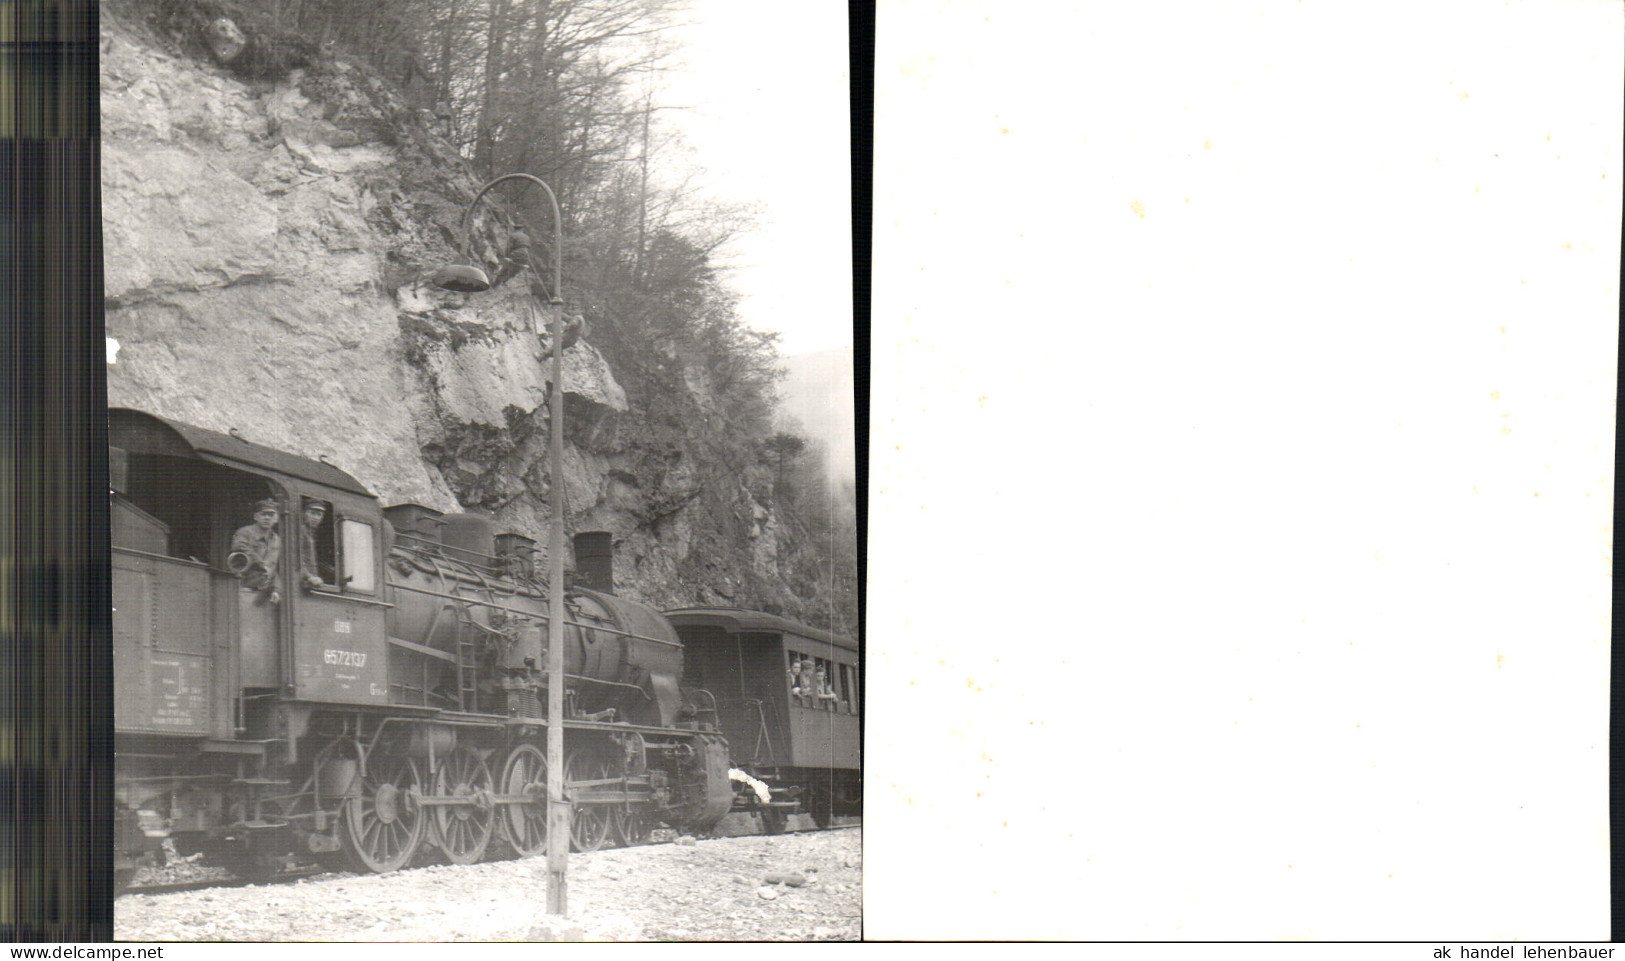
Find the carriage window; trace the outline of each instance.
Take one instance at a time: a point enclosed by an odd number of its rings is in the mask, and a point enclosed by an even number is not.
[[[374,532],[371,524],[345,519],[341,522],[342,538],[343,581],[342,586],[345,590],[366,593],[375,593],[374,564]]]
[[[794,650],[787,650],[789,683],[793,703],[805,707],[813,706],[813,670],[812,659]]]
[[[837,711],[838,695],[835,689],[835,664],[829,660],[824,658],[814,658],[814,679],[812,687],[813,706],[820,710],[829,711]]]
[[[854,665],[842,665],[848,684],[848,695],[849,714],[858,715],[859,709],[858,667]]]

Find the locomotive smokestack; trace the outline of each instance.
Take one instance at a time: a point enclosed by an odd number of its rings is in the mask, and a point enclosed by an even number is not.
[[[613,572],[613,550],[612,533],[606,531],[580,532],[573,538],[578,582],[587,589],[606,593],[614,593]]]

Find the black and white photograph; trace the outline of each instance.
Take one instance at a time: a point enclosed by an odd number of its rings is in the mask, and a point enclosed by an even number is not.
[[[0,613],[14,623],[0,689],[0,921],[17,940],[115,939],[141,959],[336,941],[359,953],[530,950],[533,942],[1087,942],[1110,956],[1606,959],[1624,933],[1624,579],[1616,573],[1625,55],[1621,0],[1208,0],[1154,4],[911,0],[797,5],[715,0],[58,0],[0,10],[0,157],[8,160],[0,451],[26,457],[0,484]],[[8,66],[61,84],[5,89]]]
[[[124,941],[849,941],[861,938],[863,664],[858,572],[846,4],[822,3],[784,12],[734,0],[105,0],[99,6],[101,176],[111,548],[115,938]]]

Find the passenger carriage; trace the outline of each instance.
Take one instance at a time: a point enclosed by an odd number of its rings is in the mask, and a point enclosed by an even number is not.
[[[732,745],[735,763],[774,788],[775,797],[796,797],[819,826],[829,826],[834,816],[861,815],[860,748],[861,686],[858,644],[848,638],[768,613],[722,608],[684,608],[665,612],[685,645],[684,687],[707,690],[716,699],[717,726]],[[762,813],[768,830],[783,829],[782,813],[770,808]],[[813,666],[813,689],[801,681],[796,666],[810,660]]]

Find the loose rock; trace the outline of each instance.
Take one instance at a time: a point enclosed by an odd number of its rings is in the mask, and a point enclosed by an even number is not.
[[[527,935],[527,940],[536,941],[580,941],[585,940],[586,934],[584,928],[578,924],[550,920],[537,925],[531,928]]]
[[[862,839],[859,830],[801,835],[743,836],[711,840],[675,856],[662,844],[571,855],[568,918],[543,915],[545,858],[411,868],[386,875],[321,874],[303,883],[120,897],[114,900],[114,938],[131,941],[368,941],[391,942],[480,941],[735,941],[856,940],[861,938],[858,874],[841,866],[843,858],[856,858]],[[804,871],[769,870],[769,865],[821,865],[819,883],[790,888],[788,878]],[[777,873],[784,887],[765,884],[762,877]]]

